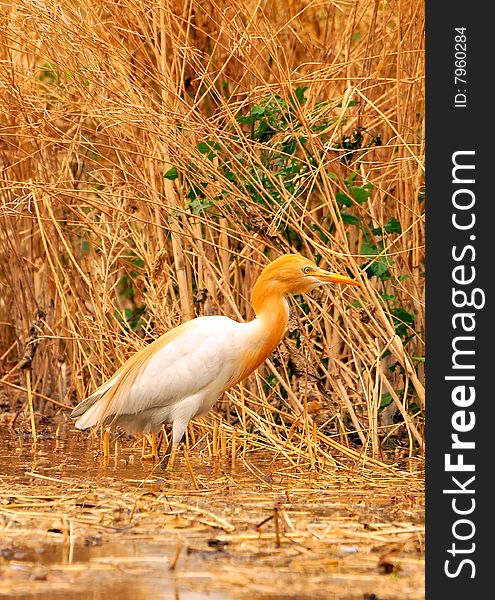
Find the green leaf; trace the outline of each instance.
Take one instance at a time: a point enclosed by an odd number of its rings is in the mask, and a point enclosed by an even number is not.
[[[385,223],[384,228],[386,232],[390,234],[395,233],[402,233],[402,229],[400,223],[396,218],[392,217]]]
[[[192,200],[202,196],[204,191],[202,188],[197,185],[193,183],[190,183],[189,189],[186,197]],[[203,188],[207,186],[203,184]]]
[[[411,356],[411,359],[414,361],[424,363],[425,361],[425,356]]]
[[[277,132],[275,128],[271,127],[269,123],[265,118],[259,124],[255,132],[255,139],[264,142],[268,141]]]
[[[260,117],[266,114],[266,108],[259,105],[255,105],[252,109],[250,114],[252,115],[250,116]]]
[[[396,317],[405,323],[412,325],[414,321],[415,317],[415,313],[411,313],[400,307],[393,311],[394,316]]]
[[[162,176],[165,178],[170,180],[174,180],[178,178],[178,172],[176,166],[172,167]]]
[[[344,212],[340,212],[343,223],[355,225],[359,225],[360,221],[360,217]]]
[[[353,101],[349,101],[347,104],[348,107],[352,107],[360,104],[360,101],[352,100]],[[340,108],[343,106],[341,101],[336,105],[339,109]]]
[[[379,278],[383,277],[384,275],[388,275],[388,271],[390,267],[395,263],[390,257],[386,256],[380,256],[372,261],[367,268],[368,275],[372,274]],[[361,251],[363,255],[373,256],[377,256],[379,252],[378,248],[368,242],[363,242],[361,247]]]
[[[394,263],[392,259],[386,256],[381,256],[374,261],[369,267],[375,276],[379,277],[379,278],[387,274],[389,269]]]
[[[210,152],[210,147],[208,143],[206,142],[200,142],[197,146],[198,151],[203,154],[208,154],[206,153]]]
[[[265,116],[266,108],[259,105],[255,105],[251,110],[249,114],[245,116],[241,116],[237,118],[238,123],[245,124],[252,124],[260,120]]]
[[[368,200],[370,196],[370,192],[363,187],[355,186],[349,186],[349,191],[354,200],[360,204],[362,204]]]
[[[409,405],[409,409],[414,416],[419,415],[423,413],[422,408],[415,402],[411,402]]]
[[[349,207],[352,206],[352,202],[350,198],[344,193],[340,191],[339,190],[336,194],[336,199],[339,204]]]
[[[309,87],[305,86],[303,87],[299,87],[295,89],[294,95],[300,105],[302,105],[306,102],[305,93],[308,88]]]
[[[393,398],[391,394],[389,393],[386,393],[382,394],[379,406],[379,410],[382,410],[388,406],[393,402]],[[403,390],[397,390],[397,394],[403,393]]]
[[[229,181],[234,182],[232,183],[237,183],[237,176],[233,172],[228,169],[227,169],[224,174],[225,178]]]
[[[378,253],[378,249],[373,245],[368,242],[363,242],[361,248],[361,253],[364,255],[369,255],[376,256]]]
[[[200,199],[199,197],[195,197],[188,202],[186,206],[189,211],[193,214],[198,215],[208,210],[213,205],[208,200],[204,199]]]
[[[397,334],[403,338],[409,333],[409,329],[413,327],[415,318],[415,314],[411,313],[400,307],[391,310],[393,323]]]

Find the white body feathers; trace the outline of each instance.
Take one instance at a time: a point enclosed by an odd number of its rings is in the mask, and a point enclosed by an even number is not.
[[[78,410],[90,406],[75,422],[76,428],[85,429],[109,420],[132,432],[157,432],[165,422],[173,422],[173,443],[180,441],[189,421],[196,416],[207,413],[225,389],[234,383],[242,370],[240,359],[246,352],[247,347],[253,349],[259,345],[261,322],[257,319],[248,323],[240,323],[219,315],[194,319],[173,330],[169,342],[166,335],[152,343],[157,348],[152,354],[149,347],[144,349],[149,354],[130,382],[114,395],[109,405],[105,401],[105,397],[125,374],[119,371],[99,389],[74,409],[73,416],[78,416]]]

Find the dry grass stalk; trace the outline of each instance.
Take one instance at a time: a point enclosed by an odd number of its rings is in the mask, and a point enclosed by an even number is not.
[[[423,203],[423,4],[391,2],[379,10],[376,2],[309,4],[276,0],[264,6],[232,0],[219,4],[138,1],[58,3],[21,0],[1,7],[1,80],[0,283],[0,352],[4,384],[22,390],[18,367],[33,318],[41,308],[46,312],[28,387],[34,414],[49,414],[58,403],[67,406],[84,397],[142,344],[194,315],[221,313],[237,318],[252,318],[249,293],[262,265],[279,253],[296,250],[335,270],[347,269],[363,281],[362,291],[330,289],[317,298],[294,299],[290,338],[317,375],[296,373],[292,357],[275,357],[218,406],[224,420],[207,419],[194,425],[197,438],[203,438],[213,455],[225,457],[228,443],[242,445],[242,454],[261,447],[313,468],[332,464],[331,452],[346,453],[365,465],[379,464],[384,442],[405,440],[411,454],[423,444]],[[252,135],[253,126],[238,121],[255,107],[271,107],[275,120],[290,105],[293,115],[273,137]],[[366,202],[351,195],[349,181],[370,192]],[[294,102],[296,90],[305,88],[304,101]],[[372,275],[387,267],[390,278]],[[236,434],[224,428],[235,420]],[[280,150],[289,138],[296,145]],[[342,193],[352,199],[343,207]],[[392,403],[382,412],[386,396]]]

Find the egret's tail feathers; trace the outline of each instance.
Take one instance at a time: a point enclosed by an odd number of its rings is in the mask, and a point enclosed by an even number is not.
[[[97,425],[101,425],[107,416],[106,411],[107,413],[105,402],[98,402],[106,392],[112,387],[116,380],[115,378],[98,389],[76,406],[71,413],[71,418],[77,419],[74,426],[79,429],[85,429]]]
[[[72,411],[70,416],[74,419],[84,414],[89,409],[93,406],[100,396],[100,394],[94,393],[78,404],[76,406]]]
[[[88,407],[86,411],[76,420],[75,425],[76,429],[86,429],[97,425],[101,425],[105,419],[104,412],[104,406],[102,403],[98,403],[96,399],[92,399],[86,406]]]

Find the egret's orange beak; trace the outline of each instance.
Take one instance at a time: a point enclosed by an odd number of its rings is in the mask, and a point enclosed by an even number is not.
[[[320,269],[313,274],[323,282],[342,284],[353,286],[362,286],[359,282],[347,276],[339,274],[326,271],[322,269]]]

